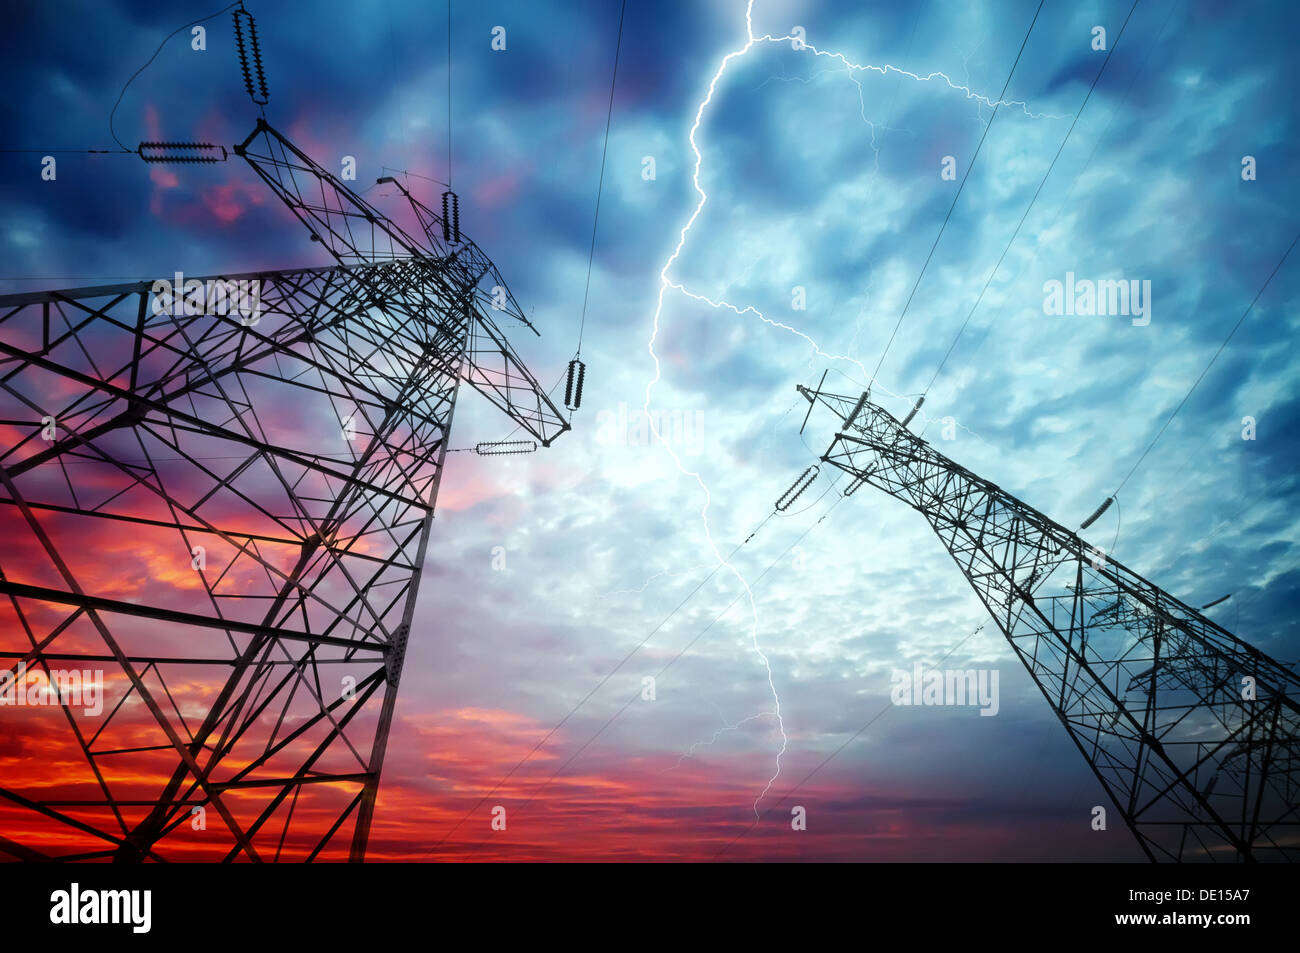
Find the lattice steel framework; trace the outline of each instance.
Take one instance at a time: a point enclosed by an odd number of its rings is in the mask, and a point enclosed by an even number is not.
[[[0,648],[11,684],[24,670],[36,686],[63,671],[104,672],[102,713],[63,697],[52,704],[0,708],[14,739],[38,738],[28,787],[13,770],[0,780],[0,831],[0,850],[28,859],[364,859],[459,384],[464,379],[545,446],[569,426],[516,354],[492,317],[501,313],[530,326],[492,262],[471,241],[443,242],[440,219],[404,191],[418,239],[373,207],[262,121],[236,149],[337,261],[326,267],[218,277],[237,302],[240,282],[260,281],[260,313],[216,306],[165,308],[150,282],[0,297],[0,554]]]
[[[904,501],[926,518],[1029,672],[1148,857],[1152,861],[1300,859],[1300,679],[1292,671],[1085,542],[1080,536],[941,454],[868,398],[837,395],[798,387],[811,406],[821,404],[835,412],[841,424],[822,460],[852,476],[846,494],[868,483]]]

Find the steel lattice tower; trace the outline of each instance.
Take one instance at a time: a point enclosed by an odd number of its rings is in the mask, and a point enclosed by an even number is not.
[[[1292,671],[1085,542],[1080,536],[941,454],[868,398],[835,395],[798,387],[811,406],[819,403],[836,413],[841,425],[821,461],[849,474],[846,496],[868,483],[902,500],[924,515],[1059,718],[1149,859],[1155,861],[1300,859],[1300,679]]]
[[[502,313],[531,328],[494,265],[472,241],[401,189],[416,227],[407,232],[302,153],[263,120],[236,150],[337,261],[328,267],[218,277],[233,294],[240,281],[261,281],[260,315],[161,310],[150,282],[0,296],[0,418],[6,434],[0,464],[1,673],[105,670],[105,700],[98,717],[67,703],[0,711],[0,718],[27,718],[52,745],[56,777],[20,791],[13,777],[0,779],[0,817],[6,830],[28,830],[22,842],[0,837],[0,850],[27,859],[364,859],[407,644],[459,387],[464,379],[544,446],[570,427],[492,319]],[[118,548],[103,553],[88,543],[108,529]],[[135,558],[149,567],[142,574],[115,563]]]

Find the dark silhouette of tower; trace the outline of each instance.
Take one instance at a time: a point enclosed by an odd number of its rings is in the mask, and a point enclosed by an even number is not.
[[[459,387],[465,381],[545,447],[570,427],[509,344],[493,316],[504,315],[532,329],[496,268],[477,246],[454,229],[398,185],[417,227],[409,233],[327,172],[263,120],[235,149],[335,259],[325,267],[190,279],[171,289],[152,282],[0,296],[0,417],[6,436],[0,454],[0,672],[63,688],[57,701],[0,711],[37,728],[49,763],[37,786],[0,778],[0,818],[24,839],[0,838],[0,850],[28,859],[364,859],[405,654],[414,612]],[[102,711],[94,714],[63,673],[103,671]]]
[[[1300,680],[1295,673],[1084,541],[1080,536],[941,454],[906,427],[868,398],[837,395],[798,387],[812,409],[818,402],[835,413],[841,424],[821,461],[850,475],[846,496],[868,483],[907,503],[925,517],[1021,660],[1150,860],[1294,860],[1300,856]]]

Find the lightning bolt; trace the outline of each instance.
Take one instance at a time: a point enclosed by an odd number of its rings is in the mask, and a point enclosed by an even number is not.
[[[706,741],[698,741],[692,744],[687,752],[681,755],[675,764],[664,772],[675,770],[684,761],[693,757],[698,748],[712,746],[722,734],[731,731],[739,730],[740,727],[749,722],[772,716],[773,712],[768,711],[759,713],[747,717],[733,724],[727,724],[724,716],[724,727],[716,730],[711,738]]]
[[[940,71],[922,75],[887,64],[881,65],[853,63],[844,54],[820,49],[795,35],[755,37],[752,19],[754,0],[747,0],[745,15],[746,40],[743,46],[724,55],[697,107],[687,137],[695,158],[691,182],[699,200],[679,232],[678,242],[660,270],[660,282],[647,350],[655,368],[652,378],[646,383],[643,410],[655,439],[664,447],[681,474],[696,481],[704,498],[699,514],[710,550],[718,565],[726,569],[745,590],[750,614],[750,642],[764,667],[773,700],[773,710],[747,718],[773,717],[782,738],[772,774],[753,805],[756,820],[760,819],[759,806],[781,774],[781,760],[789,745],[771,664],[758,639],[758,615],[753,591],[745,577],[723,555],[712,536],[709,518],[711,491],[698,472],[687,469],[674,449],[659,431],[650,409],[652,390],[662,378],[661,365],[655,349],[665,298],[670,289],[718,309],[729,309],[739,316],[752,313],[763,322],[804,339],[818,356],[857,365],[873,390],[879,384],[860,362],[847,356],[827,354],[804,332],[766,317],[752,307],[739,308],[725,301],[716,301],[692,292],[670,278],[670,270],[680,258],[689,233],[709,199],[701,184],[702,153],[696,137],[719,83],[732,62],[747,55],[757,44],[790,42],[799,44],[795,49],[838,62],[857,86],[866,116],[859,75],[864,73],[895,74],[920,82],[939,80],[983,106],[1019,107],[1028,119],[1069,118],[1032,112],[1022,100],[994,100],[957,83]],[[872,128],[872,147],[878,159],[874,124]],[[712,744],[730,726],[720,730],[708,744]],[[881,385],[879,389],[892,396],[898,396]],[[932,419],[921,415],[928,424]]]
[[[608,592],[601,598],[608,598],[618,595],[639,594],[644,592],[654,580],[665,576],[672,577],[691,575],[703,568],[708,568],[709,564],[701,564],[682,570],[662,570],[648,577],[640,587],[629,589],[619,589]]]
[[[881,392],[891,397],[903,398],[907,395],[895,393],[871,377],[864,364],[855,358],[846,355],[834,354],[824,351],[810,336],[796,328],[770,318],[752,306],[741,308],[726,301],[715,300],[704,295],[692,292],[678,283],[668,280],[668,287],[691,299],[704,303],[715,309],[723,309],[731,311],[738,316],[752,314],[764,323],[802,338],[808,344],[814,355],[833,361],[841,361],[854,365],[864,378],[870,378],[870,385],[873,392]],[[940,418],[930,417],[922,410],[918,410],[916,417],[927,426]],[[980,436],[961,423],[956,425],[976,439],[987,444]]]

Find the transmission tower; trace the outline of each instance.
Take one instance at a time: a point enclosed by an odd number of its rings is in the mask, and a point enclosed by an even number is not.
[[[185,280],[171,301],[151,282],[0,296],[0,418],[7,436],[0,461],[1,678],[63,686],[53,704],[0,709],[45,745],[51,774],[20,790],[13,775],[0,780],[0,827],[23,838],[0,838],[0,850],[28,859],[364,859],[392,718],[425,557],[460,383],[467,382],[545,447],[570,426],[513,350],[492,316],[503,314],[532,329],[491,260],[460,232],[454,195],[450,222],[401,189],[416,233],[402,229],[260,119],[250,137],[234,148],[334,258],[331,266]],[[102,713],[70,693],[67,672],[104,672]],[[221,147],[159,143],[149,155],[183,158]],[[257,314],[244,307],[251,287],[261,288]]]
[[[820,403],[838,416],[839,428],[821,461],[850,475],[846,496],[869,484],[907,503],[926,518],[1034,680],[1149,859],[1245,861],[1300,858],[1300,677],[1010,494],[946,458],[910,430],[864,394],[857,398],[798,387],[811,409]]]

